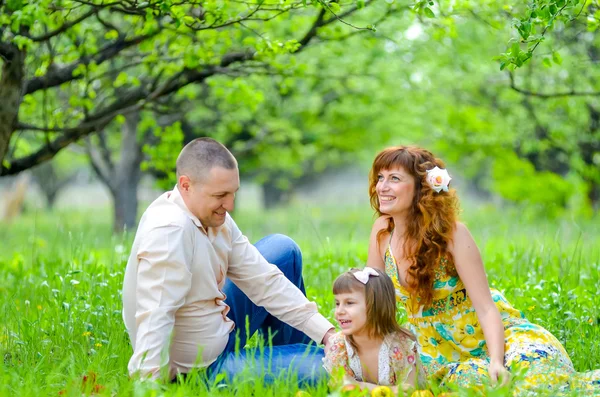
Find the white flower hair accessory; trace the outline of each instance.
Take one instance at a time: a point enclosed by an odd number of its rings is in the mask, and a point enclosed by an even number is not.
[[[452,179],[448,173],[446,169],[441,169],[436,166],[432,169],[427,171],[427,175],[426,179],[431,188],[438,193],[443,190],[447,192],[449,183]]]
[[[357,280],[362,283],[366,285],[369,280],[369,277],[372,276],[378,277],[379,276],[378,272],[374,269],[370,267],[366,267],[362,270],[360,270],[352,273]]]

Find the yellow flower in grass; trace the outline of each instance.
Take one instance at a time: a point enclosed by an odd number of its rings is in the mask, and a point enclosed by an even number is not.
[[[102,344],[101,343],[97,343],[96,342],[95,347],[100,348],[102,347]]]
[[[40,310],[42,310],[42,306],[41,305],[37,305],[37,309]]]
[[[92,333],[88,331],[86,332],[85,332],[81,335],[87,337],[88,337],[92,335]]]
[[[371,396],[374,397],[392,397],[395,395],[391,389],[389,387],[385,386],[376,386],[371,392]]]

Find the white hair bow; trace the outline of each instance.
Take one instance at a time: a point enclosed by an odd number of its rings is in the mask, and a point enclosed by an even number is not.
[[[375,277],[379,276],[378,272],[374,269],[370,267],[366,267],[362,270],[360,270],[352,273],[357,280],[362,283],[366,285],[369,280],[370,275],[371,276],[375,276]]]

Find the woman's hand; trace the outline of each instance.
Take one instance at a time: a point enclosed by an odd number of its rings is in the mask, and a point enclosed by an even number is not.
[[[491,361],[488,367],[488,372],[493,386],[497,385],[502,386],[506,385],[510,379],[510,374],[501,362],[495,361]]]

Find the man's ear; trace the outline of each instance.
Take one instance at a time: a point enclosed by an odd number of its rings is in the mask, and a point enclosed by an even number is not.
[[[178,184],[179,188],[183,191],[188,192],[191,186],[191,181],[189,177],[185,175],[181,175],[178,179]]]

